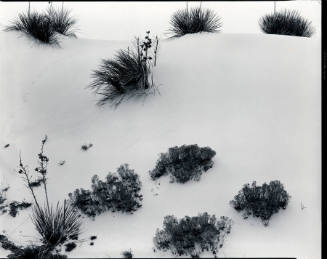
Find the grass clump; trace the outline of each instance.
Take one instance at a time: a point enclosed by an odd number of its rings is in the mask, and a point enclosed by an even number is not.
[[[215,156],[216,152],[209,147],[200,147],[195,144],[193,145],[188,145],[176,146],[168,149],[168,153],[161,153],[159,158],[154,169],[149,173],[153,181],[159,178],[164,175],[170,174],[172,182],[184,183],[190,180],[199,180],[203,172],[208,171],[213,165],[212,158]]]
[[[94,70],[92,76],[94,79],[89,87],[94,90],[95,93],[101,96],[101,97],[97,104],[102,105],[108,102],[112,104],[116,107],[126,98],[128,99],[134,96],[146,96],[149,92],[150,88],[154,87],[152,70],[156,63],[158,46],[159,40],[157,36],[154,40],[150,38],[150,31],[147,31],[146,35],[143,41],[136,37],[136,45],[135,49],[119,50],[113,59],[106,59],[102,60],[102,63],[98,69]]]
[[[128,250],[124,251],[121,253],[121,254],[123,258],[128,258],[129,259],[133,258],[133,254],[131,249]]]
[[[117,173],[109,173],[104,181],[100,180],[98,176],[94,175],[92,178],[92,190],[77,189],[72,193],[69,194],[72,204],[82,212],[88,216],[93,217],[108,210],[114,212],[119,211],[128,213],[132,213],[142,206],[141,202],[143,198],[140,193],[141,187],[141,183],[138,176],[127,164],[123,164],[117,169]]]
[[[63,8],[59,9],[55,9],[51,4],[45,13],[40,13],[35,11],[23,13],[18,14],[18,18],[13,21],[10,25],[6,27],[5,31],[20,31],[38,40],[43,43],[48,44],[59,44],[57,33],[65,36],[72,37],[77,37],[73,30],[73,27],[77,21],[70,15],[70,11]]]
[[[202,252],[207,251],[211,252],[215,257],[220,247],[222,247],[226,234],[229,234],[231,230],[231,220],[227,217],[221,217],[218,221],[214,214],[212,216],[205,212],[193,217],[185,216],[184,218],[178,219],[173,216],[165,216],[162,230],[157,229],[157,231],[154,240],[155,247],[159,250],[165,251],[169,251],[174,255],[182,256],[183,255],[189,255],[193,257],[198,257]]]
[[[268,34],[275,34],[306,37],[311,37],[314,32],[313,26],[312,28],[311,22],[301,16],[298,11],[292,10],[284,10],[271,14],[265,15],[259,20],[259,24],[262,31]]]
[[[194,7],[196,8],[177,10],[172,16],[170,22],[171,27],[169,31],[172,35],[172,37],[180,37],[186,34],[202,32],[218,32],[222,25],[220,17],[215,14],[212,10],[208,9],[204,9],[200,7]]]
[[[234,209],[238,211],[243,213],[243,217],[248,218],[251,214],[255,217],[259,217],[263,222],[265,226],[267,226],[272,215],[276,213],[281,209],[286,209],[290,197],[284,188],[280,181],[275,180],[270,182],[269,184],[265,183],[261,186],[257,186],[255,180],[251,185],[246,183],[243,187],[230,203]]]

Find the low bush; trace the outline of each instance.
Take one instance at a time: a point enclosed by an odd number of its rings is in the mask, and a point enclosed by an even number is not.
[[[98,69],[93,71],[92,77],[95,79],[89,86],[95,93],[101,96],[98,104],[102,105],[108,102],[117,107],[124,99],[139,95],[148,95],[150,88],[154,88],[152,73],[152,69],[156,64],[158,45],[159,41],[157,36],[154,40],[150,38],[149,31],[147,33],[142,43],[138,37],[136,40],[136,49],[119,50],[113,59],[102,60],[102,63]]]
[[[186,34],[202,32],[218,32],[222,25],[221,20],[220,22],[220,17],[215,14],[212,10],[208,9],[204,9],[200,7],[195,7],[195,8],[179,10],[174,13],[170,21],[171,26],[170,30],[169,30],[173,37],[178,37],[182,36]]]
[[[56,253],[52,253],[44,246],[37,246],[31,245],[24,248],[22,248],[9,255],[8,256],[9,259],[67,259],[67,256]]]
[[[131,250],[132,249],[124,251],[122,253],[122,257],[124,258],[128,258],[129,259],[133,258],[133,254]]]
[[[65,248],[66,246],[65,250],[66,252],[70,252],[74,249],[75,249],[77,245],[75,244],[77,243],[72,242],[68,242],[70,243],[65,244]]]
[[[290,197],[284,188],[280,181],[272,181],[268,184],[265,183],[261,186],[257,186],[255,180],[251,185],[246,183],[243,187],[230,203],[234,208],[236,210],[243,213],[243,217],[248,218],[251,214],[255,217],[259,217],[263,222],[265,226],[267,226],[272,215],[277,212],[281,209],[286,209]]]
[[[16,217],[17,213],[18,215],[18,210],[22,210],[28,208],[32,205],[32,203],[24,202],[26,201],[20,202],[14,201],[9,204],[9,213],[12,217]]]
[[[170,174],[171,178],[171,181],[175,181],[179,183],[184,183],[190,180],[199,180],[203,172],[208,171],[213,165],[212,158],[215,156],[216,152],[209,147],[199,147],[196,144],[192,145],[188,145],[176,146],[168,149],[168,153],[161,153],[159,158],[154,169],[149,173],[153,181],[159,178],[164,175]]]
[[[311,37],[314,32],[311,22],[301,16],[297,11],[293,10],[284,10],[271,14],[265,15],[259,20],[259,24],[262,31],[268,34],[275,34],[286,35],[306,37]]]
[[[217,254],[219,248],[223,246],[225,236],[231,232],[231,220],[226,217],[222,217],[218,221],[214,215],[211,216],[206,212],[193,217],[186,216],[182,219],[178,219],[173,216],[165,216],[162,230],[157,229],[157,231],[154,240],[155,247],[160,250],[169,251],[174,255],[182,256],[183,255],[189,255],[193,257],[198,257],[202,252],[207,251],[212,252],[213,256]]]
[[[106,211],[109,210],[113,212],[119,211],[128,213],[132,213],[141,207],[142,196],[140,193],[141,187],[141,183],[137,174],[125,164],[119,167],[116,174],[112,173],[108,174],[105,181],[101,181],[97,175],[92,176],[92,190],[77,189],[72,193],[69,194],[72,204],[88,216],[93,217]]]
[[[71,16],[71,14],[70,10],[64,9],[65,8],[56,9],[51,4],[47,10],[47,15],[50,19],[51,21],[52,29],[56,32],[62,35],[70,37],[75,37],[76,39],[76,35],[73,29],[75,24],[76,24],[76,20]]]

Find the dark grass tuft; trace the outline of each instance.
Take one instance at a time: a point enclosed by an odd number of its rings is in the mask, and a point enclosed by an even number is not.
[[[311,24],[311,22],[301,16],[298,11],[294,10],[283,10],[273,14],[269,14],[264,16],[259,20],[259,24],[262,31],[268,34],[275,34],[306,37],[310,37],[314,34],[314,29]]]
[[[50,5],[50,6],[47,10],[47,14],[50,19],[52,23],[52,29],[58,33],[69,37],[75,37],[76,39],[76,35],[74,31],[74,27],[76,23],[76,19],[74,19],[71,15],[71,11],[63,8],[57,9]]]
[[[77,245],[76,244],[75,242],[70,242],[66,244],[65,245],[66,248],[65,249],[66,252],[70,252],[74,249],[75,249]]]
[[[121,253],[121,254],[123,258],[128,258],[129,259],[133,258],[133,254],[131,249],[128,250],[124,251]]]
[[[222,25],[220,17],[215,14],[212,10],[208,9],[204,9],[200,7],[195,7],[195,8],[179,10],[174,13],[170,21],[171,27],[169,31],[172,35],[172,37],[178,37],[182,36],[186,34],[202,32],[218,32]]]
[[[40,209],[36,207],[33,208],[33,213],[32,220],[38,232],[42,238],[42,242],[49,247],[53,247],[64,242],[68,240],[70,236],[79,235],[81,223],[79,213],[72,207],[70,203],[66,203],[62,206],[58,203],[55,208],[50,205],[49,210],[46,206]]]
[[[28,208],[32,205],[32,203],[24,202],[26,201],[20,202],[14,201],[9,204],[9,209],[10,209],[9,213],[12,217],[16,217],[17,213],[18,215],[18,210],[22,210]]]
[[[32,12],[30,13],[23,13],[19,14],[17,19],[10,25],[6,27],[6,31],[19,31],[23,32],[44,43],[49,44],[58,44],[58,40],[56,36],[56,32],[53,28],[51,19],[48,15],[36,12]]]

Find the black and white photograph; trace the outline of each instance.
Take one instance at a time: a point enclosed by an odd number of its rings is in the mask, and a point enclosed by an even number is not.
[[[322,46],[322,0],[292,0],[288,1],[18,1],[0,1],[0,258],[23,259],[109,258],[277,258],[322,259],[322,77],[323,73]]]

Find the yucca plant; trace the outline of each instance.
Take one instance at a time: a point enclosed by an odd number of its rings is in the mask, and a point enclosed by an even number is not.
[[[96,94],[101,95],[101,97],[97,104],[102,105],[108,102],[112,103],[114,106],[118,106],[123,100],[123,99],[132,97],[136,95],[146,95],[148,89],[152,88],[154,86],[151,72],[153,67],[156,65],[159,40],[157,36],[154,41],[149,37],[150,31],[147,31],[143,41],[136,37],[136,45],[135,49],[119,50],[113,59],[102,60],[102,63],[98,69],[94,70],[92,76],[94,80],[89,86]]]
[[[51,19],[48,15],[36,12],[32,12],[28,13],[22,13],[18,15],[18,19],[13,21],[10,25],[6,27],[5,31],[19,31],[23,32],[44,43],[51,44],[58,44],[58,40],[56,36],[56,32],[53,28]]]
[[[301,16],[298,11],[294,10],[285,10],[274,13],[266,15],[262,17],[259,21],[259,25],[262,31],[268,34],[275,34],[306,37],[310,37],[314,34],[314,29],[311,24],[311,22]]]
[[[49,202],[47,187],[47,167],[49,159],[44,153],[44,146],[48,139],[47,136],[42,140],[41,151],[38,155],[39,166],[35,168],[35,172],[40,174],[41,183],[44,187],[45,199],[46,203],[42,208],[37,199],[33,184],[31,176],[27,168],[23,163],[21,157],[20,158],[18,174],[22,174],[26,184],[32,195],[35,203],[33,208],[32,221],[36,229],[40,235],[43,243],[50,251],[55,248],[55,246],[64,242],[73,236],[78,236],[81,226],[80,215],[70,203],[65,200],[63,206],[58,203],[56,207],[53,207]]]
[[[46,206],[40,207],[35,206],[33,209],[33,213],[32,220],[36,229],[41,236],[44,244],[50,247],[54,247],[68,240],[73,236],[79,236],[80,232],[81,223],[79,214],[71,204],[65,201],[63,206],[57,203],[56,207],[50,206],[50,209]]]
[[[202,32],[218,32],[222,25],[220,17],[217,15],[212,10],[208,9],[204,9],[200,7],[197,7],[189,9],[188,8],[176,11],[172,16],[170,21],[171,27],[169,31],[172,35],[172,37],[178,37],[182,36],[186,34]]]
[[[76,37],[76,35],[74,31],[73,32],[73,28],[76,23],[76,19],[74,19],[71,15],[71,11],[63,8],[57,9],[50,5],[47,10],[47,14],[51,21],[52,25],[52,29],[56,32],[69,37]]]

